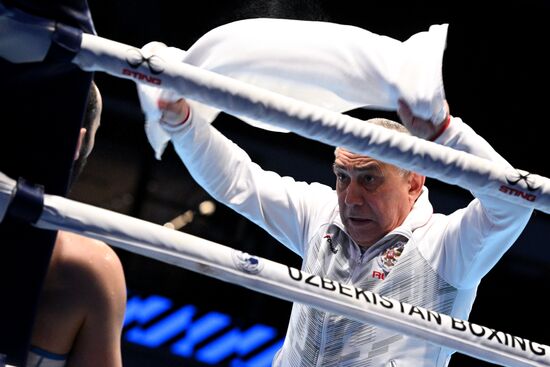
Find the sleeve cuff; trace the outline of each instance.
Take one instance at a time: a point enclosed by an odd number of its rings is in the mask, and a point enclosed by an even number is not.
[[[446,131],[450,124],[451,120],[451,115],[449,114],[445,120],[441,125],[439,129],[436,133],[430,140],[430,141],[434,142],[439,138],[440,138],[442,134]]]
[[[182,131],[188,127],[192,123],[193,115],[191,106],[190,105],[187,114],[183,120],[179,123],[174,125],[166,123],[161,120],[160,123],[162,127],[166,132],[170,134]]]

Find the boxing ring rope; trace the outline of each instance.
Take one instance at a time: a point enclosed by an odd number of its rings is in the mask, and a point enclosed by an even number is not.
[[[104,72],[114,76],[175,91],[185,97],[220,109],[230,114],[262,121],[311,139],[334,146],[341,146],[355,152],[364,154],[466,189],[494,196],[519,205],[550,213],[550,179],[517,169],[499,166],[485,159],[409,135],[402,134],[371,124],[366,124],[361,120],[316,106],[185,63],[169,62],[157,58],[154,73],[145,61],[131,69],[126,60],[129,52],[141,52],[137,48],[93,35],[83,34],[81,48],[73,62],[84,70]]]
[[[34,226],[48,230],[65,230],[104,241],[113,246],[260,292],[289,301],[303,303],[333,313],[423,339],[435,344],[450,348],[479,359],[505,366],[517,367],[530,366],[550,366],[550,347],[513,335],[391,299],[374,293],[313,275],[297,269],[259,257],[253,256],[220,244],[125,215],[60,197],[46,194],[43,198],[43,211]],[[16,182],[0,172],[0,222],[11,200],[16,194]]]

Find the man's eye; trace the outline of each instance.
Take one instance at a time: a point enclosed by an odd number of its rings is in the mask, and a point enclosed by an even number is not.
[[[345,181],[348,177],[347,175],[340,173],[336,173],[336,178],[337,176],[338,181]]]
[[[369,183],[371,183],[375,181],[375,177],[373,176],[364,176],[363,179],[364,182],[368,184]]]

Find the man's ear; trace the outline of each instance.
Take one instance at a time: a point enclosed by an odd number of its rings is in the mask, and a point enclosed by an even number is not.
[[[86,134],[87,130],[86,128],[81,128],[80,131],[77,143],[76,151],[75,152],[74,158],[75,162],[80,156],[80,153],[83,142]]]
[[[422,189],[425,183],[425,176],[419,174],[414,172],[410,172],[408,180],[409,180],[409,195],[412,205],[415,202],[422,192]]]

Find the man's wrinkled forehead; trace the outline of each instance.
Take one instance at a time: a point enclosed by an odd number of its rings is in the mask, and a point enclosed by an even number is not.
[[[383,167],[397,167],[391,164],[376,159],[369,156],[355,153],[349,151],[344,148],[338,147],[334,150],[335,157],[334,164],[334,168],[337,168],[347,170],[366,170],[379,169]]]
[[[344,148],[338,147],[337,147],[334,152],[335,158],[335,162],[340,161],[350,161],[359,162],[376,161],[381,163],[385,163],[383,162],[375,159],[369,156],[356,153],[350,151]]]

